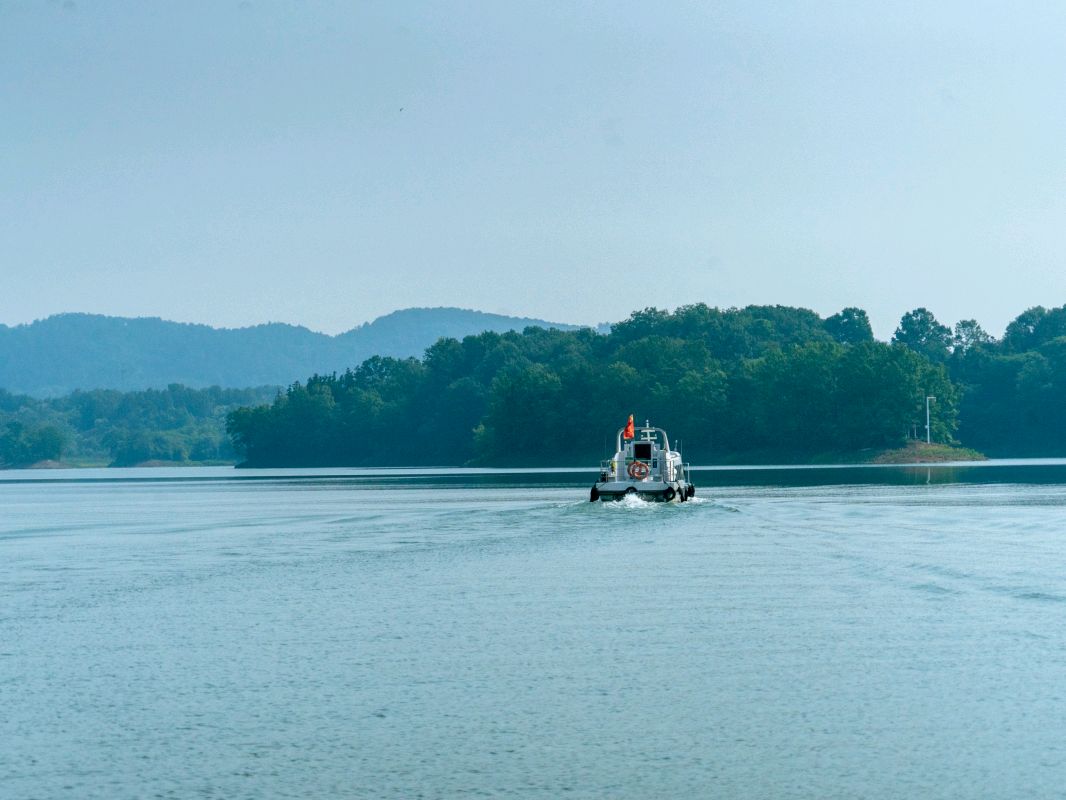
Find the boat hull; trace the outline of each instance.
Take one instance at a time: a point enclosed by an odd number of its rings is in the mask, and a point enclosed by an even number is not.
[[[618,481],[612,481],[594,484],[590,500],[607,502],[624,500],[626,497],[633,496],[645,501],[654,502],[684,502],[694,496],[694,486],[684,481],[677,481],[668,483],[649,481],[632,482]]]

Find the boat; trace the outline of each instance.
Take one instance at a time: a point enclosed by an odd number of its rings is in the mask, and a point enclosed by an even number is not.
[[[643,427],[636,428],[631,415],[628,422],[616,435],[616,452],[613,458],[601,461],[599,479],[591,489],[590,502],[620,500],[630,495],[643,500],[668,502],[673,501],[684,502],[695,496],[695,488],[689,479],[689,466],[683,462],[680,452],[672,450],[666,430],[651,425],[647,420]]]

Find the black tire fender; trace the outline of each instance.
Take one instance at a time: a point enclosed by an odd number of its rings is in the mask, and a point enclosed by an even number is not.
[[[600,493],[597,487],[593,486],[590,493],[590,502],[596,502],[600,497]]]
[[[663,494],[664,500],[668,502],[673,500],[677,493],[673,487],[667,487]]]

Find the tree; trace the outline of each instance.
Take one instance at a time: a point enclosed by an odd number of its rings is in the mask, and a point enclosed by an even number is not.
[[[893,337],[893,343],[904,346],[936,362],[942,362],[947,359],[952,342],[951,330],[947,326],[940,324],[929,310],[923,307],[904,314]]]
[[[855,307],[848,307],[826,319],[824,323],[825,330],[839,343],[852,345],[873,341],[872,329],[867,314],[863,309]]]
[[[1008,325],[1004,338],[1005,349],[1009,352],[1020,353],[1033,350],[1052,340],[1066,335],[1066,306],[1050,309],[1037,306],[1027,310]]]
[[[955,326],[953,341],[953,353],[965,354],[973,348],[988,345],[994,342],[994,338],[985,331],[975,319],[959,321]]]
[[[28,462],[28,453],[25,441],[25,426],[16,420],[12,420],[7,423],[6,429],[0,436],[0,463],[8,465],[21,465]]]
[[[0,436],[0,464],[11,466],[26,466],[42,461],[57,460],[61,457],[65,442],[64,434],[52,424],[33,428],[13,419],[7,423],[6,428]]]
[[[913,424],[924,424],[924,405],[926,396],[937,396],[936,409],[931,419],[932,435],[935,441],[953,443],[957,424],[958,393],[942,365],[935,365],[907,348],[874,342],[849,349],[842,358],[837,376],[839,396],[839,436],[843,449],[899,446],[904,443]]]
[[[45,425],[35,430],[28,438],[28,442],[30,453],[30,463],[35,463],[41,461],[56,461],[60,459],[65,443],[65,437],[59,429],[52,425]]]
[[[1019,353],[1030,350],[1039,343],[1036,336],[1039,325],[1048,312],[1043,306],[1036,306],[1028,309],[1008,324],[1004,337],[1004,344],[1008,352]]]
[[[494,379],[484,426],[487,432],[482,434],[479,443],[484,458],[504,463],[527,463],[545,455],[546,443],[566,444],[566,431],[559,423],[557,411],[562,394],[562,384],[557,374],[543,365],[536,364],[524,369],[508,371]]]

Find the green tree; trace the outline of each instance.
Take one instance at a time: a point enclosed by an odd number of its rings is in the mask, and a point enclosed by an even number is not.
[[[873,332],[867,314],[863,309],[855,307],[848,307],[826,319],[824,323],[825,329],[834,340],[842,344],[854,345],[873,341]]]
[[[10,466],[27,466],[43,461],[60,459],[65,443],[65,436],[55,425],[45,425],[38,427],[30,427],[16,420],[9,420],[0,436],[0,464]]]
[[[984,330],[977,321],[972,319],[959,321],[955,326],[953,338],[953,353],[964,354],[976,347],[986,347],[994,342],[994,338]]]
[[[57,461],[61,458],[67,437],[55,425],[45,425],[33,431],[28,438],[28,445],[30,453],[30,462],[35,463],[41,461]]]
[[[958,393],[944,368],[903,347],[890,347],[876,341],[851,349],[842,356],[837,379],[838,400],[837,425],[841,449],[898,447],[904,443],[914,426],[923,425],[925,396],[937,396],[935,413],[931,419],[933,440],[952,444],[958,424]]]
[[[479,433],[479,455],[485,460],[513,464],[533,462],[544,454],[546,441],[554,442],[557,447],[566,448],[566,430],[560,430],[557,408],[562,394],[562,384],[558,376],[550,369],[540,364],[535,364],[523,369],[510,370],[500,375],[493,381],[487,415]]]
[[[947,359],[952,342],[951,331],[947,326],[940,324],[929,310],[924,308],[918,308],[903,315],[893,337],[893,343],[904,346],[935,362],[942,362]]]

